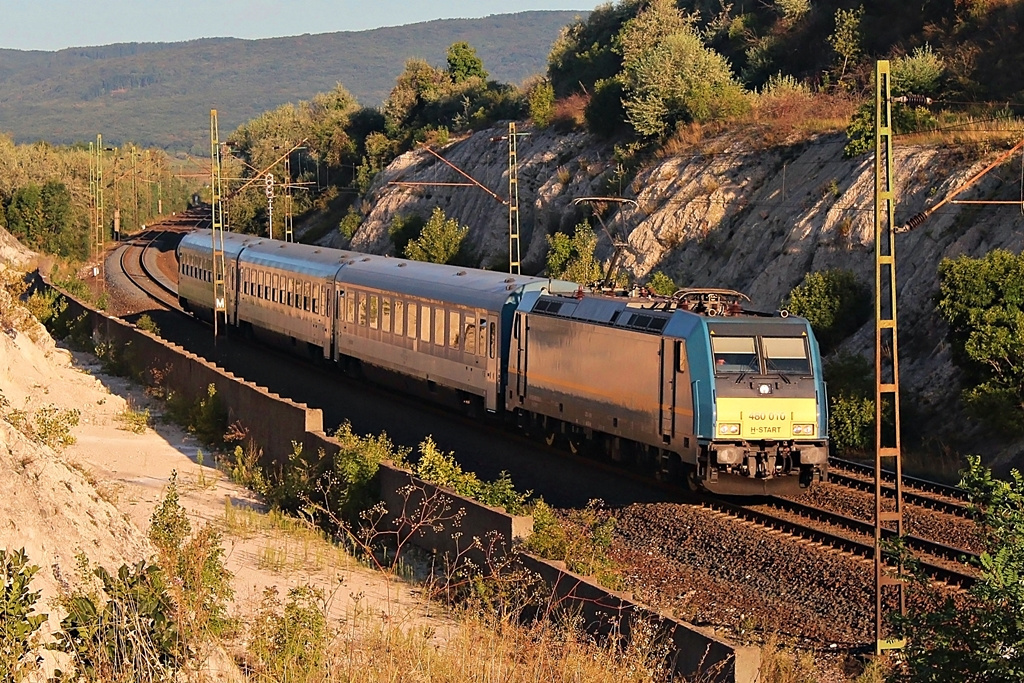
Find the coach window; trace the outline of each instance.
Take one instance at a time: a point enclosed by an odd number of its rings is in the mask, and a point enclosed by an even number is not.
[[[460,349],[461,316],[459,312],[451,311],[449,313],[449,326],[448,333],[449,337],[448,342],[450,347],[454,349]]]
[[[279,300],[280,276],[277,274],[272,274],[272,292],[271,297],[272,301],[276,303],[280,301]]]
[[[360,292],[357,293],[358,299],[357,307],[358,315],[358,326],[367,326],[367,294]]]
[[[489,326],[488,347],[488,354],[491,359],[495,358],[496,332],[496,323],[492,321]]]
[[[420,306],[420,339],[424,342],[430,342],[430,316],[431,308],[427,306]]]
[[[303,307],[305,311],[311,311],[311,285],[309,281],[303,283]]]
[[[369,298],[369,327],[372,329],[378,329],[379,325],[379,299],[377,295],[371,295]]]
[[[394,299],[394,334],[400,338],[404,334],[404,302],[400,299]]]
[[[434,344],[440,346],[445,346],[445,311],[441,308],[436,307],[433,309],[434,323]]]
[[[386,333],[391,333],[391,304],[390,299],[386,297],[381,297],[381,330]]]
[[[477,344],[476,346],[477,333],[475,316],[475,312],[465,319],[465,328],[464,332],[465,344],[465,352],[472,354],[476,354]]]
[[[406,327],[407,335],[410,339],[415,339],[417,334],[418,320],[418,308],[417,304],[413,302],[410,302],[406,305],[408,318]]]

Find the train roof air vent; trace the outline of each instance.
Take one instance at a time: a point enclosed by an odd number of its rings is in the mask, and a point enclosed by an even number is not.
[[[515,282],[515,278],[509,277],[504,280],[505,283],[513,283]]]
[[[403,262],[401,262],[397,264],[399,268],[403,267],[407,267],[407,263]]]
[[[367,262],[371,260],[369,257],[364,257],[364,258],[360,260],[363,262]]]
[[[316,249],[312,252],[316,254],[317,254],[321,253],[321,249]]]
[[[465,270],[463,270],[456,273],[454,274],[457,276],[464,276],[467,274]]]

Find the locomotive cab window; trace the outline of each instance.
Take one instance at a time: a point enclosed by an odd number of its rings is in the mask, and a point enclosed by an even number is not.
[[[744,373],[760,371],[759,361],[754,337],[728,337],[712,336],[711,340],[716,373]]]
[[[811,376],[811,368],[804,337],[765,337],[761,339],[764,351],[767,373],[775,372]]]

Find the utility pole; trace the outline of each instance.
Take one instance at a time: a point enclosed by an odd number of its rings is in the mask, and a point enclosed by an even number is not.
[[[227,316],[225,275],[226,268],[224,250],[221,163],[217,110],[211,108],[211,201],[212,213],[211,217],[212,237],[212,272],[214,307],[213,311],[214,327],[214,337],[217,338],[217,327],[220,314],[224,313],[226,324]]]
[[[894,577],[888,574],[884,565],[882,542],[884,533],[891,529],[901,538],[904,534],[902,491],[902,475],[896,287],[895,226],[894,222],[895,198],[893,178],[891,105],[892,97],[889,61],[876,61],[875,122],[875,182],[874,205],[875,241],[875,489],[875,545],[874,549],[876,652],[903,647],[904,642],[884,637],[885,596],[887,592],[895,592],[900,614],[906,615],[905,581],[899,576]],[[891,461],[895,474],[893,509],[886,509],[883,476],[883,461]],[[893,431],[883,430],[883,420],[887,406],[893,409]]]
[[[513,274],[521,274],[520,255],[520,236],[517,157],[516,128],[514,121],[510,121],[508,134],[509,154],[509,259],[509,272]]]
[[[293,226],[292,185],[290,159],[290,154],[284,159],[284,170],[285,210],[284,223],[285,241],[290,242],[294,242]]]

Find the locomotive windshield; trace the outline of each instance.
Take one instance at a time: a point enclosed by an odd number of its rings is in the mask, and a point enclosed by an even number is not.
[[[716,335],[711,338],[716,374],[772,373],[793,374],[808,376],[812,374],[805,339],[801,337],[729,337]]]
[[[765,337],[761,339],[764,352],[767,372],[771,373],[776,372],[789,374],[810,375],[811,370],[804,339],[800,337]]]
[[[711,340],[716,372],[721,373],[738,373],[759,372],[760,366],[754,337],[725,337],[713,336]]]

